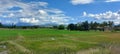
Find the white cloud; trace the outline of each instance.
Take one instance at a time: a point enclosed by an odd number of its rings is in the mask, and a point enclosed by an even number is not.
[[[46,9],[47,12],[55,13],[56,14],[60,14],[64,12],[58,9]]]
[[[94,2],[98,3],[97,2],[99,3],[104,2],[120,2],[120,0],[70,0],[70,2],[74,5],[85,4],[96,3]]]
[[[43,16],[48,15],[48,13],[44,10],[38,10],[41,16],[42,15]]]
[[[39,22],[40,21],[34,18],[20,18],[20,21],[23,22],[35,24]]]
[[[85,12],[83,12],[83,16],[86,16],[88,14]]]
[[[71,2],[73,5],[84,4],[88,4],[94,2],[94,0],[71,0]]]
[[[89,13],[91,14],[89,14],[85,12],[83,12],[83,16],[86,17],[94,18],[98,20],[109,20],[114,21],[117,25],[120,21],[120,11],[115,12],[109,11],[108,11],[104,13],[94,14]]]
[[[58,9],[54,8],[48,8],[48,5],[50,5],[46,2],[31,2],[27,3],[16,0],[0,0],[0,17],[3,18],[12,18],[13,19],[14,17],[14,20],[17,19],[19,24],[19,22],[25,23],[36,24],[40,25],[41,24],[45,24],[50,23],[48,24],[52,23],[61,24],[62,23],[66,24],[67,22],[67,18],[70,18],[64,14],[64,12]],[[8,10],[14,8],[15,7],[19,7],[21,9],[17,10]],[[7,20],[5,21],[10,21],[8,20]]]
[[[48,5],[48,3],[44,2],[39,2],[40,7],[41,6],[45,6],[44,7]],[[36,3],[36,2],[35,1],[35,3]]]
[[[120,2],[120,0],[107,0],[104,2]]]
[[[15,20],[3,20],[5,21],[1,20],[2,24],[10,24],[8,25],[17,24],[19,22]]]

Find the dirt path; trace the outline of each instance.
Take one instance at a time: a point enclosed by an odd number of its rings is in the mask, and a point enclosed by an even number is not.
[[[114,45],[110,47],[111,54],[120,54],[120,46],[116,45],[118,46]]]
[[[77,52],[77,54],[108,54],[109,53],[106,49],[94,48],[95,49],[90,48],[92,49],[82,50]]]
[[[14,45],[19,51],[24,52],[30,54],[31,54],[31,51],[22,46],[17,43],[16,43],[13,41],[7,41],[8,43]]]
[[[1,52],[0,53],[1,54],[8,54],[8,51],[3,51]]]

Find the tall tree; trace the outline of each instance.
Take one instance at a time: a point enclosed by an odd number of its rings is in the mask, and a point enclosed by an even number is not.
[[[113,21],[108,21],[108,23],[109,27],[113,27],[114,23]]]
[[[111,31],[113,31],[114,22],[112,21],[108,21],[108,25],[109,25]]]
[[[82,27],[80,22],[76,24],[77,28],[75,29],[79,30],[83,30],[80,28]]]
[[[90,23],[90,29],[93,30],[94,30],[94,24],[92,20]]]
[[[102,23],[103,27],[108,26],[108,23],[105,21]]]
[[[99,25],[99,23],[95,22],[94,21],[93,27],[94,25],[93,29],[96,30],[97,30],[97,28]]]
[[[73,24],[69,24],[67,28],[69,30],[75,30],[75,25]]]
[[[88,21],[84,21],[86,22],[83,22],[83,26],[85,31],[88,31],[89,29],[89,25]]]

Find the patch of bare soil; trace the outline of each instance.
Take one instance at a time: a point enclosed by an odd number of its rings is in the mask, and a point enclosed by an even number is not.
[[[8,51],[3,51],[1,52],[0,53],[1,54],[8,54]]]
[[[111,53],[112,54],[120,54],[120,45],[113,45],[109,48]]]
[[[92,49],[83,50],[76,53],[78,54],[109,54],[109,50],[108,49],[96,48],[90,48]]]

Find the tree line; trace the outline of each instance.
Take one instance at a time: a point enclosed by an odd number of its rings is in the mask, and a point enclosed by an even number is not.
[[[43,27],[38,25],[28,26],[17,26],[13,24],[10,26],[4,26],[1,22],[0,24],[0,28],[15,28],[19,29],[17,28],[24,29],[30,29],[43,28],[50,28],[62,30],[68,30],[73,31],[71,30],[80,31],[86,31],[93,30],[97,31],[97,30],[101,31],[105,31],[105,29],[109,29],[111,31],[116,30],[120,30],[120,25],[114,25],[114,22],[112,21],[105,21],[100,23],[96,22],[91,21],[93,22],[91,22],[86,21],[82,22],[79,22],[75,24],[71,23],[67,25],[58,25],[50,27]]]
[[[67,27],[63,25],[59,25],[58,28],[58,29],[62,30],[67,29],[67,30],[71,30],[84,31],[95,30],[95,31],[99,30],[100,31],[104,31],[108,29],[109,31],[113,31],[115,28],[119,28],[120,26],[116,25],[115,26],[113,21],[105,21],[101,23],[95,22],[91,21],[93,22],[84,21],[86,22],[80,22],[75,24],[71,23],[67,25]],[[115,29],[118,30],[120,29]],[[56,28],[57,28],[57,27],[56,26]]]

